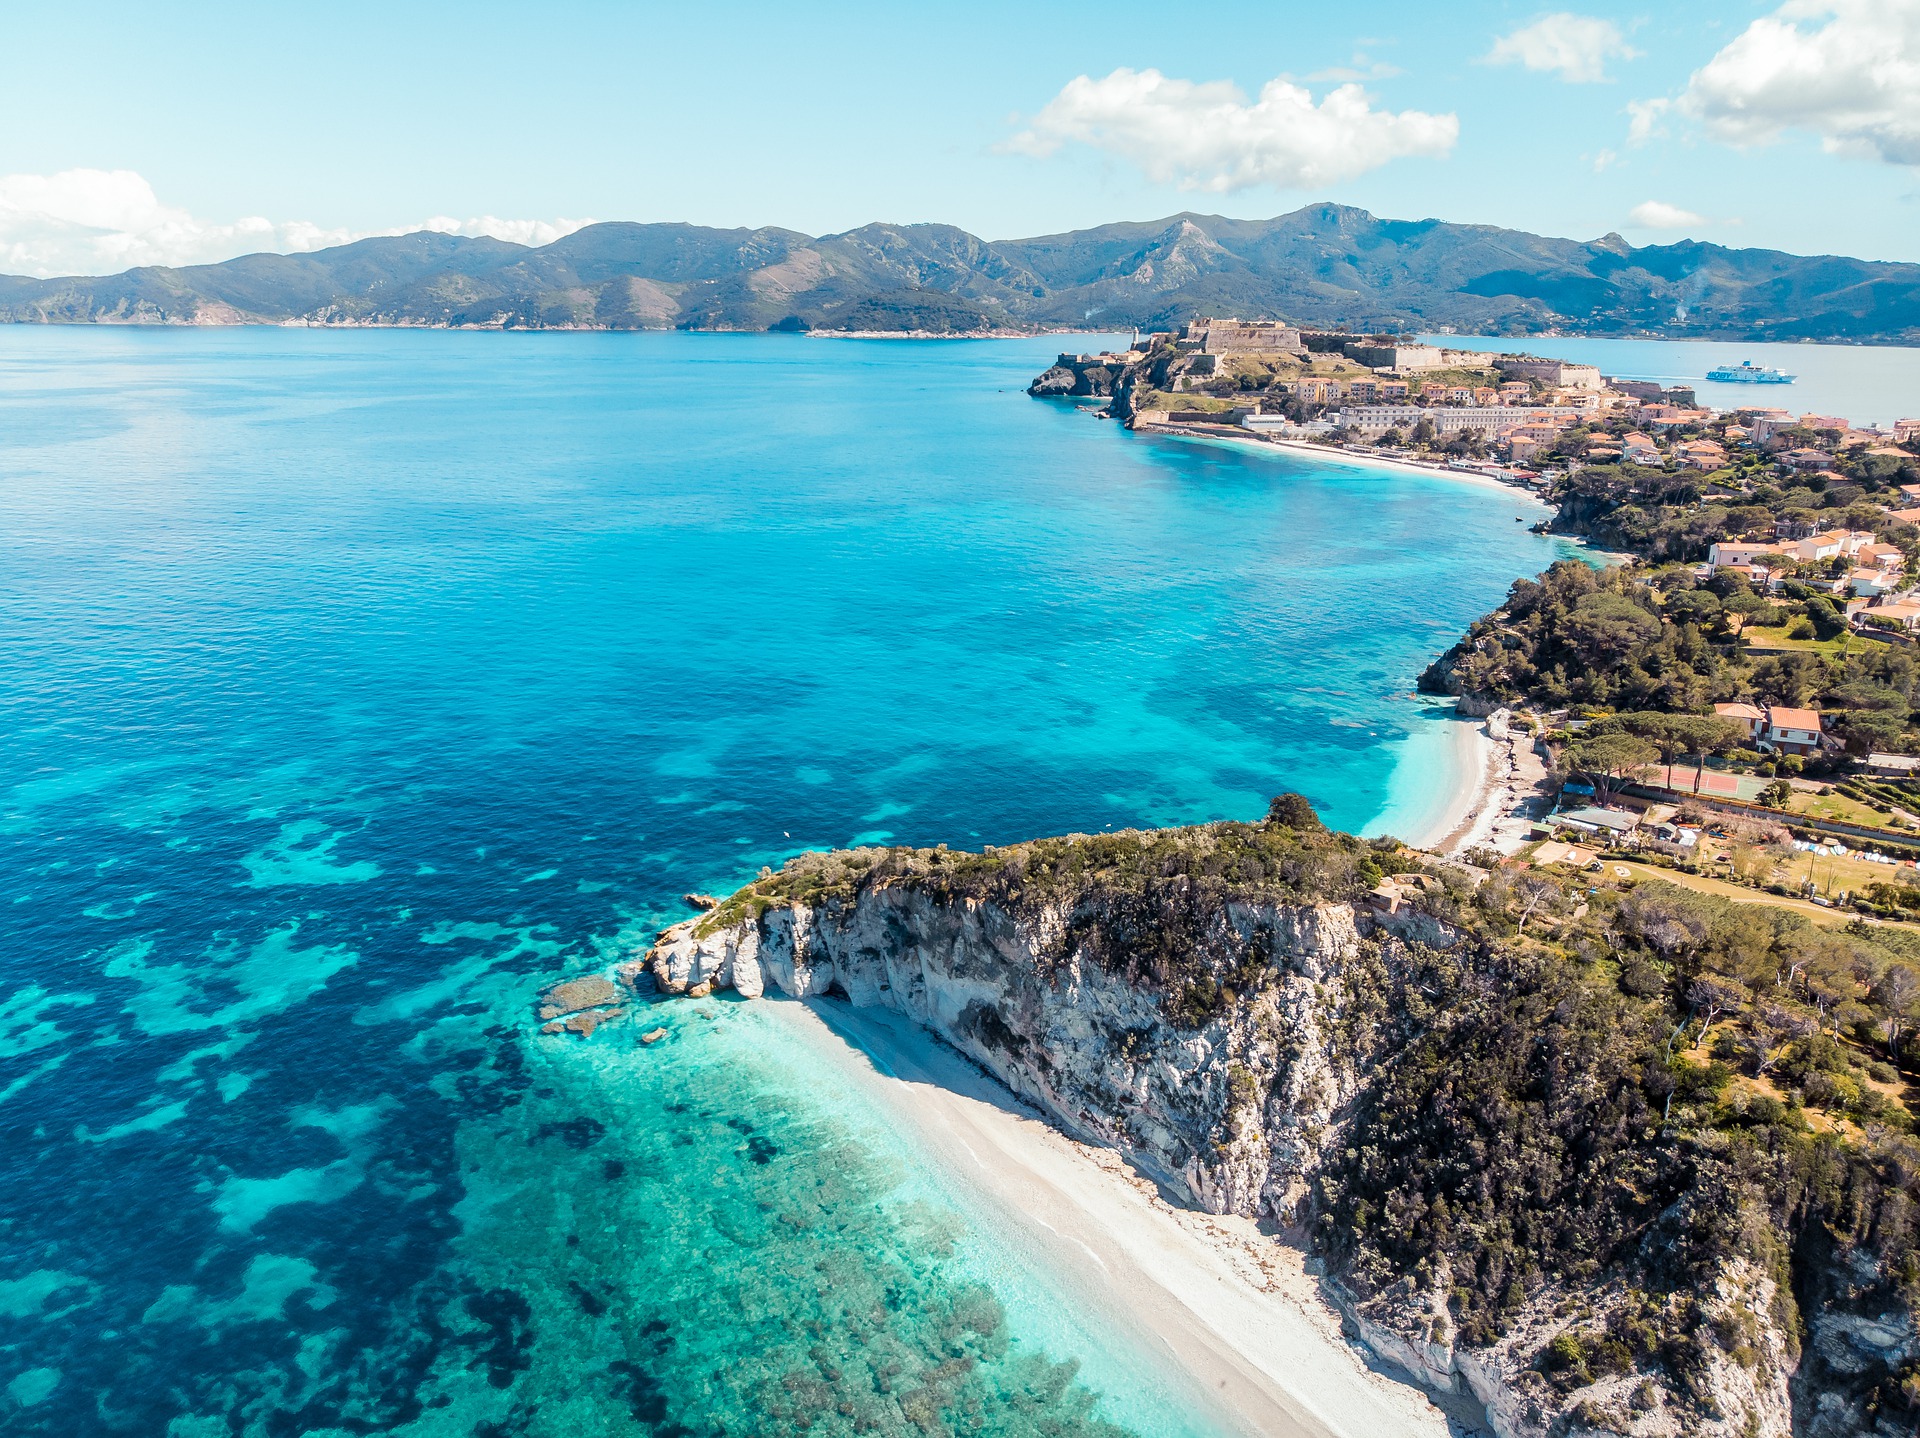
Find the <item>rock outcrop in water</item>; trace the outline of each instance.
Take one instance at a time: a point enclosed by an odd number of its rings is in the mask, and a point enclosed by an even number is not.
[[[1325,1260],[1329,1295],[1372,1349],[1430,1387],[1475,1394],[1501,1438],[1569,1433],[1762,1435],[1906,1432],[1919,1342],[1908,1297],[1911,1170],[1874,1189],[1910,1151],[1775,1153],[1699,1091],[1699,1074],[1673,1055],[1666,1001],[1616,988],[1588,906],[1536,904],[1532,939],[1512,932],[1509,879],[1439,869],[1411,907],[1369,901],[1384,874],[1435,861],[1305,825],[1268,822],[1039,841],[980,854],[878,849],[804,855],[698,918],[671,927],[626,975],[673,994],[835,996],[913,1017],[1084,1140],[1114,1147],[1167,1188],[1208,1211],[1267,1216]]]

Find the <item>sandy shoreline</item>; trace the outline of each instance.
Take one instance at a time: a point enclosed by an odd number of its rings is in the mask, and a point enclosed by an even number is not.
[[[1445,1417],[1418,1389],[1368,1370],[1361,1352],[1340,1336],[1338,1318],[1322,1300],[1301,1256],[1244,1220],[1214,1217],[1171,1206],[1112,1152],[1076,1143],[1051,1127],[988,1077],[899,1015],[834,1002],[767,1000],[785,1026],[838,1074],[876,1100],[906,1134],[965,1188],[996,1239],[1043,1254],[1050,1275],[1145,1353],[1165,1355],[1215,1428],[1227,1432],[1276,1438],[1442,1438],[1450,1431]]]
[[[1485,474],[1377,455],[1358,453],[1341,448],[1302,441],[1207,433],[1193,433],[1171,426],[1154,425],[1141,428],[1136,432],[1200,443],[1220,444],[1257,453],[1287,453],[1335,463],[1443,478],[1493,488],[1537,508],[1544,514],[1550,513],[1552,508],[1530,491]]]
[[[1531,733],[1522,725],[1510,723],[1506,710],[1499,710],[1476,727],[1482,761],[1478,775],[1463,786],[1447,827],[1432,830],[1409,843],[1447,855],[1482,847],[1510,855],[1525,845],[1549,797],[1545,785],[1548,775],[1544,762],[1534,749]]]

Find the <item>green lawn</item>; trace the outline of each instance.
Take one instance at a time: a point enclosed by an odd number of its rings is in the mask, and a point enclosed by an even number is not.
[[[1748,650],[1790,650],[1814,653],[1829,658],[1887,647],[1884,643],[1848,633],[1829,640],[1788,638],[1786,627],[1746,626],[1740,634]]]
[[[1823,795],[1797,791],[1789,807],[1791,812],[1813,818],[1884,828],[1893,827],[1893,817],[1837,792]]]

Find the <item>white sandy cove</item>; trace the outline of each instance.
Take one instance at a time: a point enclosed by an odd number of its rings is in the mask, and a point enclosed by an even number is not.
[[[1030,1112],[1000,1085],[899,1015],[828,1001],[792,1001],[770,998],[764,1002],[828,1066],[880,1104],[900,1129],[996,1220],[995,1234],[1023,1235],[1045,1258],[1052,1277],[1146,1351],[1164,1351],[1219,1427],[1264,1438],[1445,1438],[1449,1424],[1419,1390],[1369,1371],[1304,1271],[1301,1254],[1260,1233],[1250,1221],[1194,1213],[1169,1205],[1113,1153],[1071,1141]]]

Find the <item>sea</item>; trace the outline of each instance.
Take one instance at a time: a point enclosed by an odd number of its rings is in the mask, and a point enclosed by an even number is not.
[[[1260,816],[1274,792],[1303,791],[1335,826],[1414,833],[1460,783],[1456,722],[1411,693],[1418,671],[1520,578],[1572,552],[1521,493],[1447,476],[1128,433],[1077,404],[1023,393],[1059,341],[859,341],[785,336],[123,328],[0,328],[0,1428],[11,1435],[450,1435],[1208,1434],[1157,1354],[1125,1351],[1104,1322],[985,1230],[957,1186],[752,1004],[719,998],[649,1011],[668,1038],[643,1047],[631,1022],[582,1041],[539,1034],[532,1005],[544,985],[640,952],[694,892],[721,893],[815,845],[1004,843],[1029,836]]]

